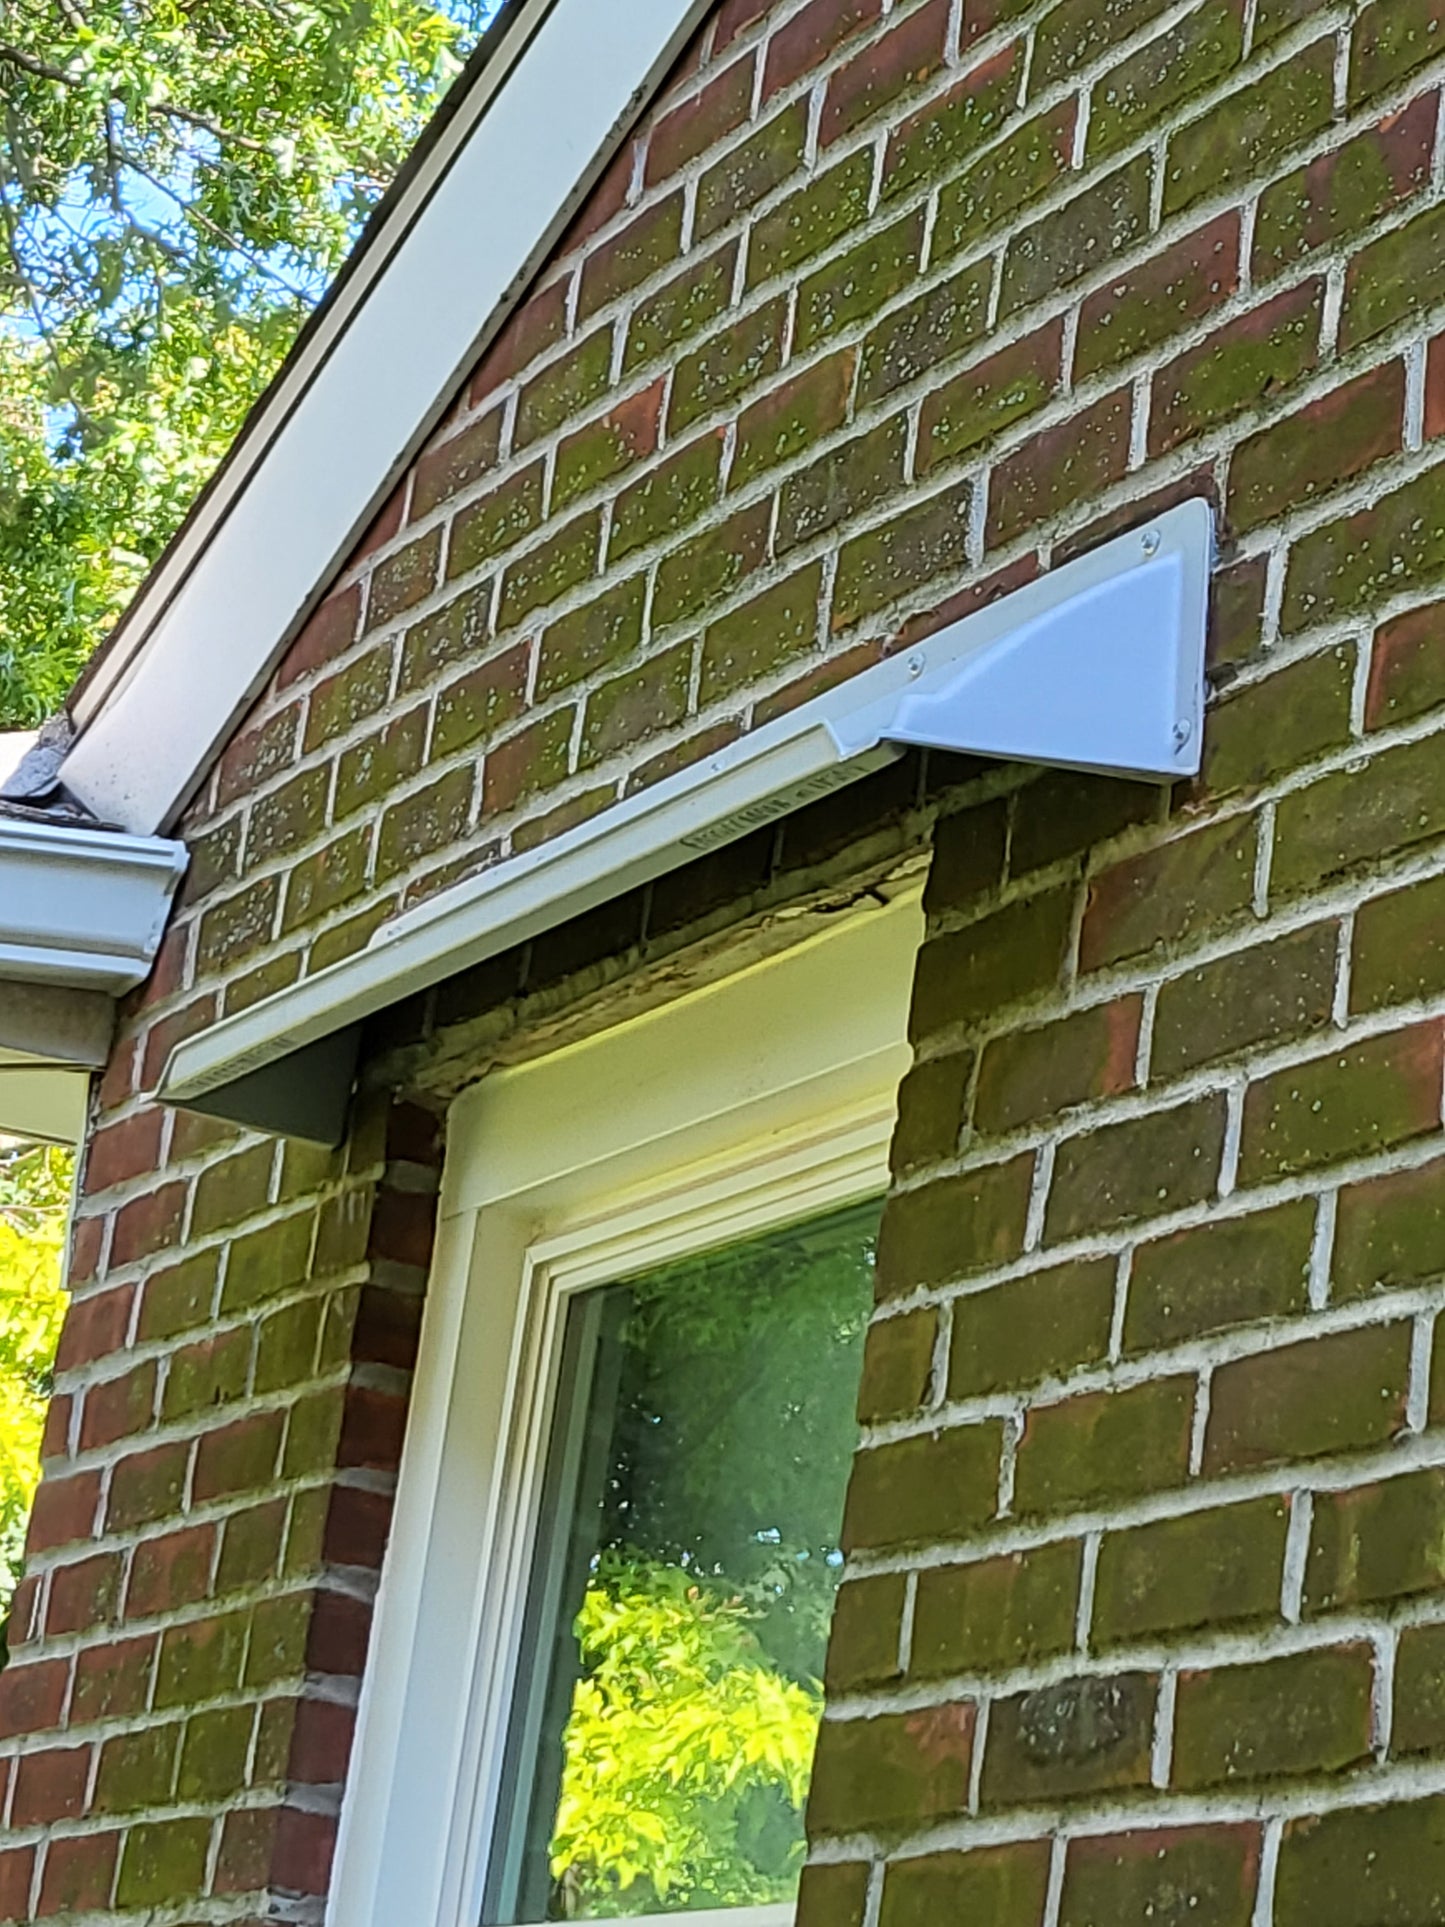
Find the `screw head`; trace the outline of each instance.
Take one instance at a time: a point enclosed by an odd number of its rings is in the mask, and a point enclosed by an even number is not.
[[[915,652],[907,658],[908,673],[911,679],[916,679],[922,675],[926,666],[926,659],[921,653]]]
[[[1150,529],[1144,533],[1141,540],[1142,552],[1147,556],[1152,556],[1158,552],[1161,538],[1157,530]]]
[[[1179,720],[1174,726],[1172,734],[1175,751],[1182,750],[1189,742],[1192,735],[1192,724],[1187,720]]]

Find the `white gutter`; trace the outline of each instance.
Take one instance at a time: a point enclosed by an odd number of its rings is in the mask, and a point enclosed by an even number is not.
[[[96,816],[142,834],[168,827],[287,645],[498,328],[683,46],[711,0],[520,0],[484,43],[489,57],[387,208],[384,221],[263,402],[210,493],[135,598],[115,638],[77,694],[71,711],[81,733],[63,765],[63,782]]]
[[[1207,502],[1195,499],[1029,585],[734,743],[706,761],[626,799],[550,842],[504,862],[381,927],[365,950],[179,1044],[159,1089],[161,1098],[307,1136],[339,1130],[350,1082],[349,1055],[338,1036],[373,1012],[516,945],[878,768],[912,745],[1175,781],[1199,768],[1212,519]],[[328,1041],[337,1046],[270,1076],[278,1061]],[[344,1080],[326,1100],[319,1087],[326,1079]],[[234,1100],[227,1091],[243,1079],[249,1088]]]
[[[120,995],[142,981],[151,968],[187,857],[182,845],[159,839],[0,817],[0,999],[6,998],[5,980]]]

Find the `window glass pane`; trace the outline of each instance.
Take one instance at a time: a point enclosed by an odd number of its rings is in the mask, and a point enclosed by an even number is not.
[[[802,1810],[822,1699],[820,1677],[841,1560],[838,1546],[880,1206],[870,1202],[576,1297],[570,1302],[485,1915],[499,1924],[786,1902],[795,1892],[803,1855]]]

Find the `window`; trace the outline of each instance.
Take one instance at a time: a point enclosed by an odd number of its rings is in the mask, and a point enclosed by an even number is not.
[[[714,1909],[792,1900],[804,1854],[802,1808],[818,1721],[825,1645],[842,1559],[838,1547],[879,1212],[870,1202],[693,1256],[630,1280],[573,1293],[561,1320],[559,1369],[484,1911],[487,1922],[514,1923]]]
[[[803,1852],[801,1811],[820,1703],[817,1683],[841,1561],[837,1549],[871,1269],[921,916],[907,892],[628,1023],[485,1079],[453,1107],[438,1242],[392,1538],[378,1608],[328,1919],[346,1927],[525,1927],[555,1918],[790,1919]],[[690,1763],[677,1786],[656,1773],[660,1754]]]

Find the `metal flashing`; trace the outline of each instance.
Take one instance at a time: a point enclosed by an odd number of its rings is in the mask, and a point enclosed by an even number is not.
[[[1202,729],[1205,639],[1214,526],[1209,505],[1196,498],[1066,565],[732,743],[714,756],[624,800],[540,847],[503,861],[379,929],[365,950],[180,1043],[159,1088],[163,1100],[305,1136],[303,1115],[341,1120],[351,1077],[347,1052],[332,1053],[332,1076],[344,1076],[348,1088],[319,1101],[313,1065],[283,1077],[260,1075],[388,1005],[545,931],[877,769],[913,745],[1174,782],[1198,772]]]

